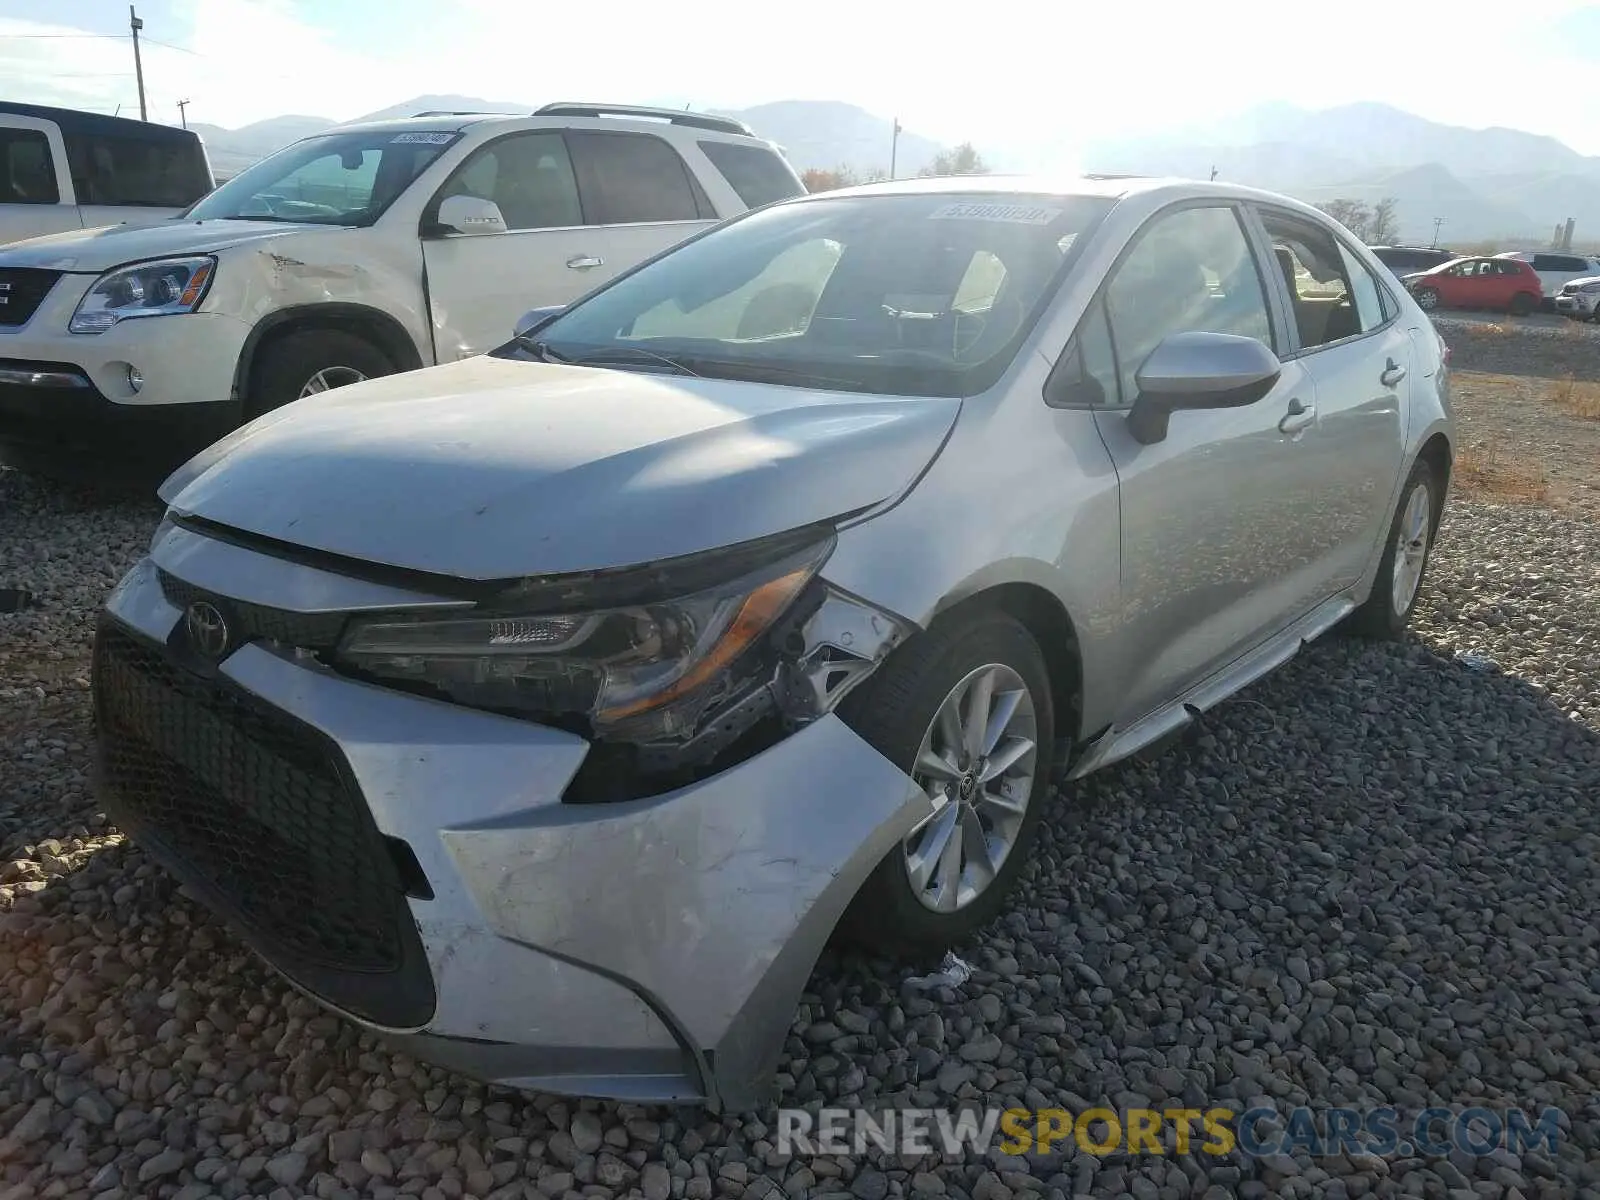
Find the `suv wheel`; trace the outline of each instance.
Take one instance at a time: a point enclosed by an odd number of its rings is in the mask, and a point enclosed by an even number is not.
[[[1421,584],[1436,527],[1436,515],[1438,511],[1437,484],[1428,462],[1417,461],[1402,492],[1371,592],[1366,602],[1351,615],[1350,628],[1360,635],[1383,640],[1398,640],[1402,635],[1421,593]]]
[[[255,380],[248,402],[248,416],[252,418],[293,401],[352,383],[393,373],[395,369],[390,360],[363,338],[338,330],[314,329],[297,331],[269,344],[255,368]]]
[[[1042,654],[1026,628],[1006,614],[991,612],[933,627],[892,656],[874,676],[846,700],[843,715],[864,739],[907,771],[933,802],[934,809],[876,868],[846,914],[842,931],[853,941],[893,957],[936,953],[969,937],[995,917],[1026,858],[1049,790],[1050,755],[1055,733],[1050,681]]]

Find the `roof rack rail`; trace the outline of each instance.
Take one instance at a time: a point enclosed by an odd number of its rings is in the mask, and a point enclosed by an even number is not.
[[[509,113],[493,114],[480,110],[427,110],[412,114],[412,118],[419,118],[449,116],[487,115],[514,115]]]
[[[636,117],[663,120],[675,125],[747,136],[756,136],[749,127],[737,119],[687,111],[645,106],[559,102],[546,105],[534,111],[533,116],[588,117],[595,118],[606,116]]]
[[[1098,181],[1111,181],[1129,179],[1136,179],[1149,178],[1145,175],[1134,173],[1111,173],[1093,172],[1084,174],[1081,178]]]

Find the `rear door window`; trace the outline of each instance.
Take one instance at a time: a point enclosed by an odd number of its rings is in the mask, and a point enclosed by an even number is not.
[[[700,220],[701,206],[687,168],[675,150],[663,140],[646,134],[570,132],[566,135],[586,216],[591,224],[617,224]]]
[[[55,165],[47,137],[41,130],[0,128],[0,203],[15,204],[55,204],[60,202]]]
[[[79,204],[115,206],[187,208],[212,189],[204,153],[197,141],[63,133],[71,172]]]
[[[804,194],[804,187],[783,159],[772,151],[758,147],[715,141],[702,141],[697,144],[746,206],[752,208]]]

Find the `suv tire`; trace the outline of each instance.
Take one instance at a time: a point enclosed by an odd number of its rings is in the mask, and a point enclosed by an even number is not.
[[[393,373],[396,368],[388,358],[364,338],[339,330],[309,329],[294,332],[267,344],[253,370],[254,381],[247,401],[246,416],[248,420],[310,394]]]

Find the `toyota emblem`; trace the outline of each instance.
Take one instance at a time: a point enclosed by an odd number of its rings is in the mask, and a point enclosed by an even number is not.
[[[221,658],[228,649],[230,632],[222,613],[213,605],[205,601],[197,601],[188,606],[185,616],[185,628],[192,646],[201,654],[214,660]]]

